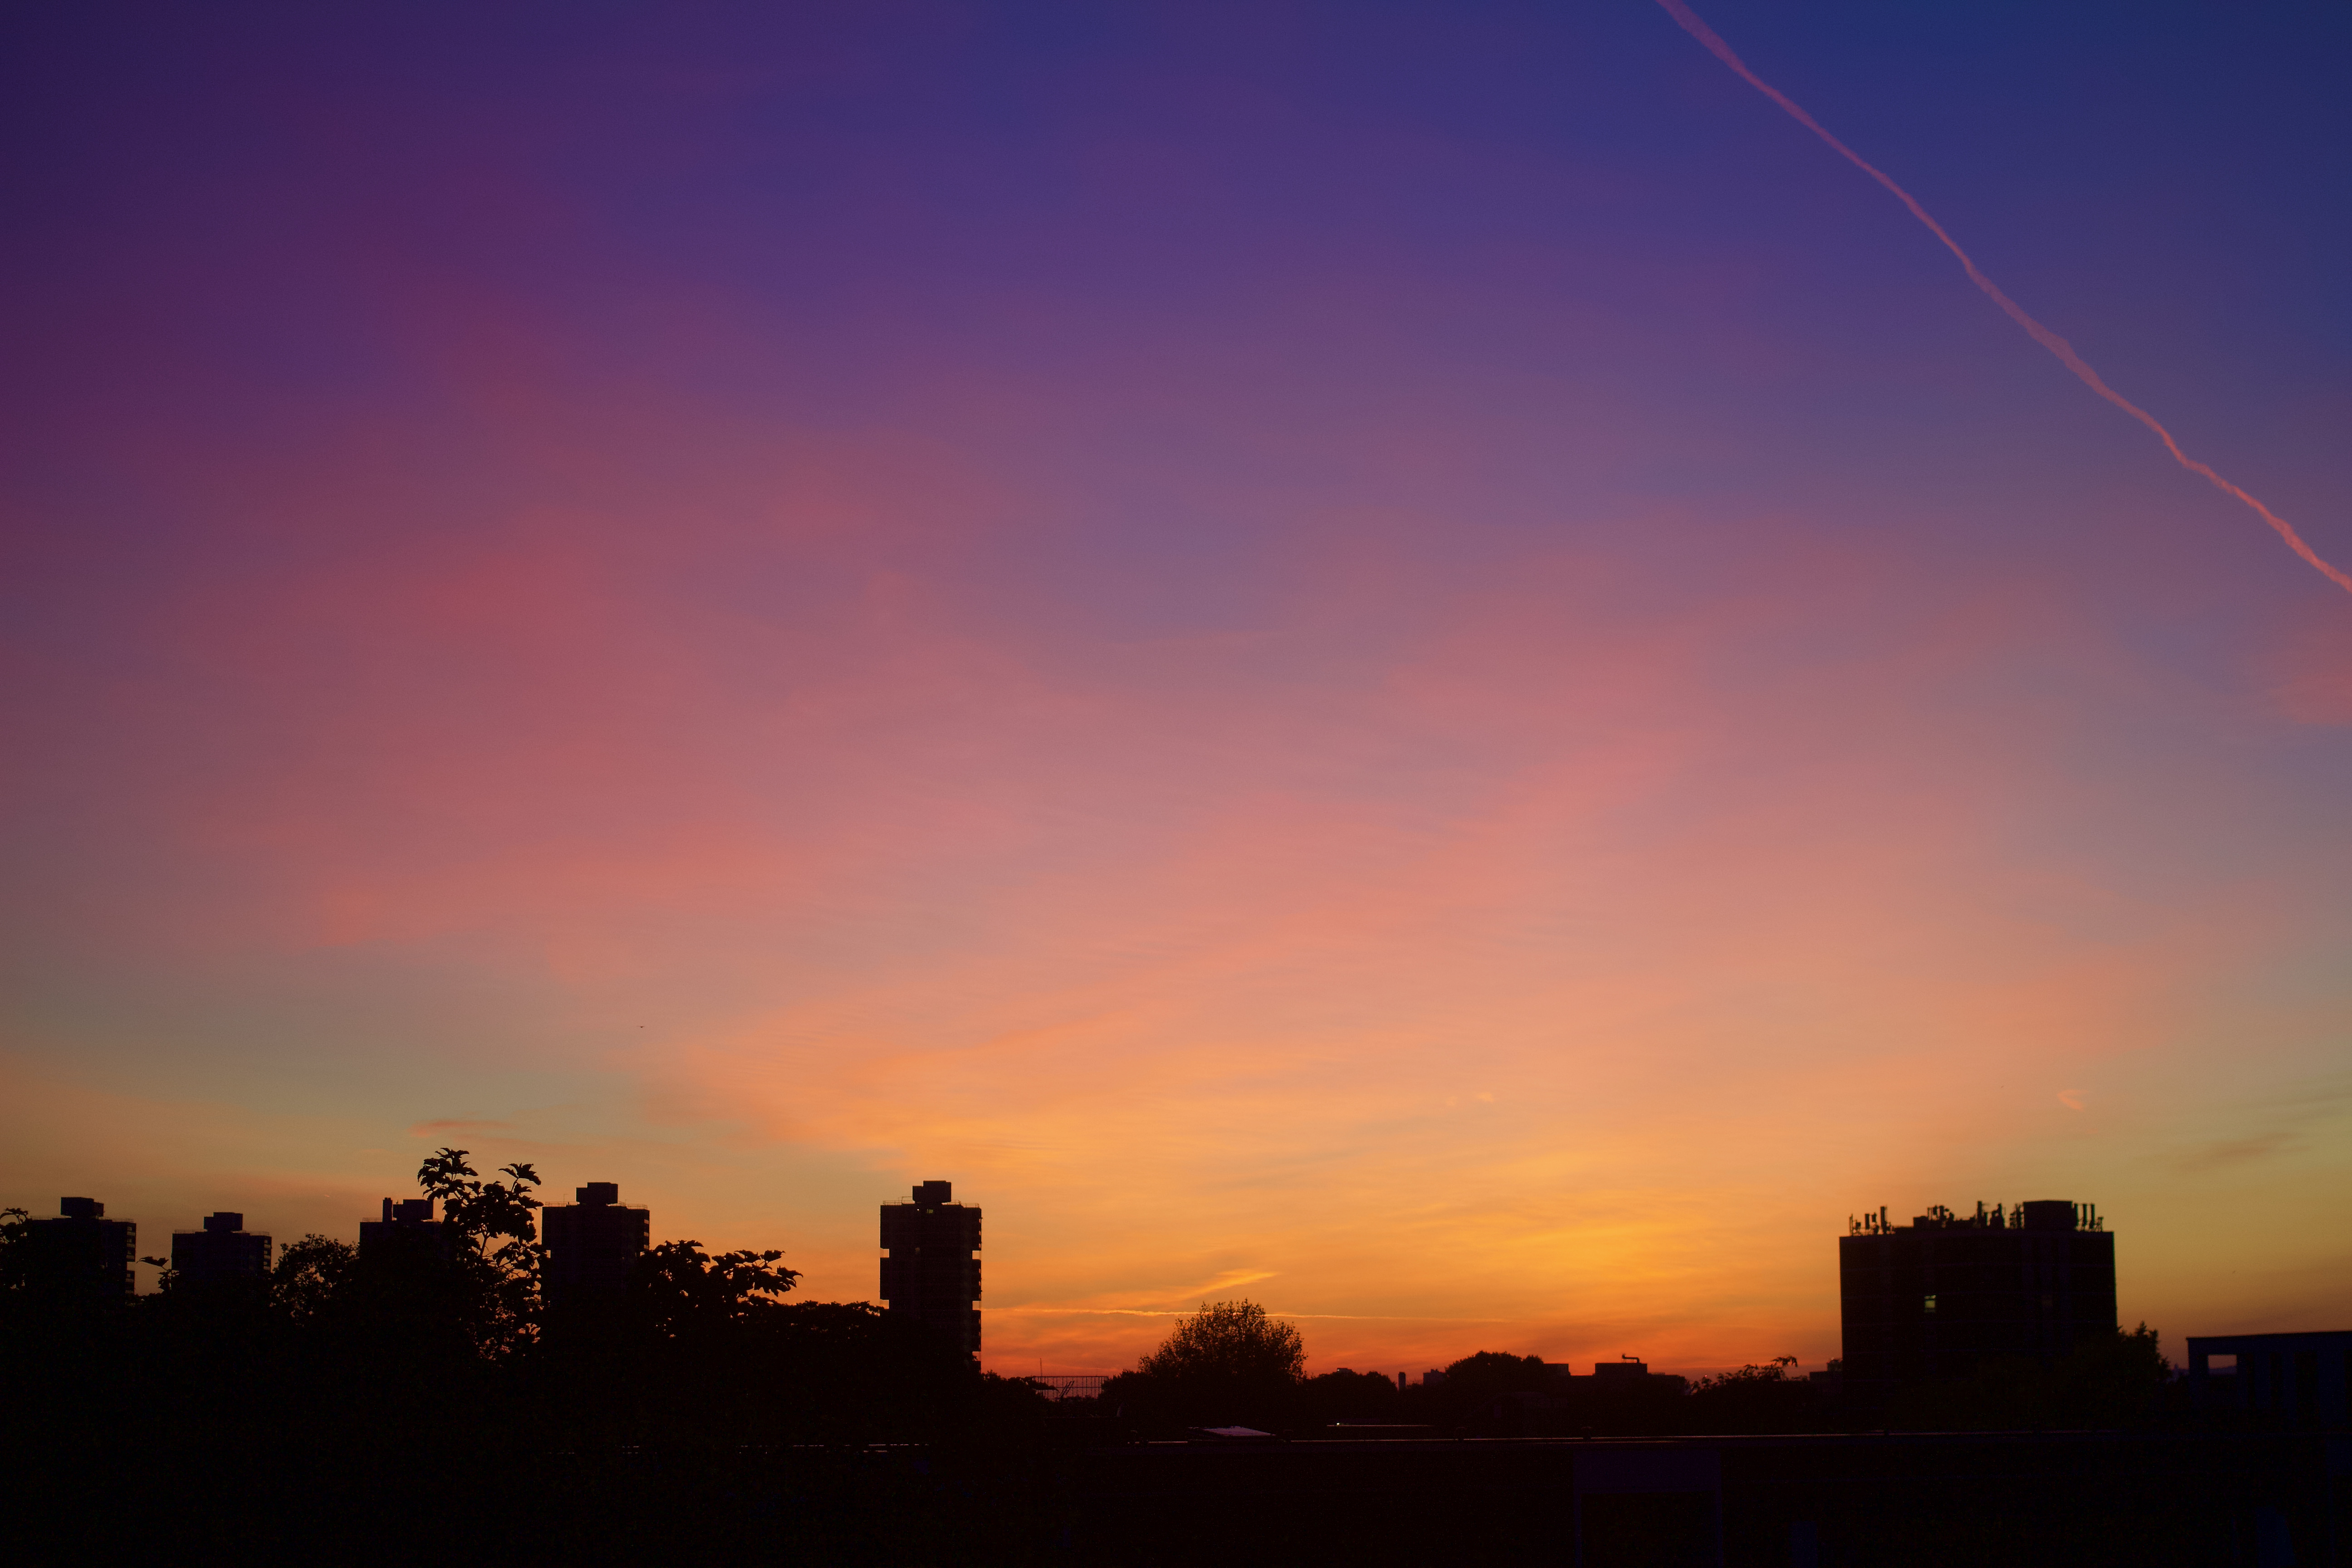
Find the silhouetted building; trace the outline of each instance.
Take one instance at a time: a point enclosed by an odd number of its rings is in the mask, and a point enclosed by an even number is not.
[[[204,1218],[200,1231],[173,1233],[171,1254],[173,1269],[183,1280],[258,1279],[268,1274],[273,1243],[269,1236],[244,1231],[241,1213],[217,1212]]]
[[[1853,1222],[1840,1243],[1843,1380],[1850,1393],[1865,1399],[1905,1383],[1966,1375],[1987,1356],[2019,1357],[2047,1364],[2117,1329],[2114,1241],[2091,1205],[2042,1200],[1962,1216],[1938,1205],[1906,1226],[1889,1223],[1885,1210]]]
[[[2352,1331],[2190,1337],[2187,1342],[2191,1403],[2200,1410],[2226,1409],[2242,1412],[2264,1424],[2341,1428],[2347,1425],[2347,1358],[2352,1358]]]
[[[61,1197],[59,1216],[28,1221],[25,1238],[26,1283],[38,1291],[104,1304],[126,1302],[135,1292],[136,1222],[105,1218],[104,1204],[86,1197]]]
[[[1576,1374],[1570,1363],[1545,1363],[1545,1370],[1556,1387],[1580,1392],[1586,1389],[1602,1393],[1633,1390],[1648,1391],[1654,1387],[1669,1388],[1677,1392],[1687,1385],[1687,1380],[1677,1374],[1652,1373],[1646,1363],[1632,1355],[1621,1355],[1617,1361],[1596,1363],[1590,1376]]]
[[[542,1211],[542,1237],[548,1249],[547,1287],[551,1299],[576,1299],[583,1293],[615,1292],[626,1284],[635,1263],[649,1245],[649,1210],[620,1205],[617,1184],[598,1181],[576,1188],[574,1205],[551,1205]]]
[[[982,1246],[982,1209],[951,1202],[951,1183],[931,1180],[914,1186],[911,1201],[885,1203],[880,1208],[880,1244],[888,1253],[880,1263],[880,1293],[892,1314],[908,1316],[937,1331],[967,1353],[977,1358],[981,1341],[981,1264],[974,1255]]]
[[[1546,1363],[1544,1368],[1548,1383],[1547,1407],[1555,1411],[1566,1409],[1581,1410],[1589,1415],[1680,1394],[1688,1388],[1688,1380],[1681,1375],[1652,1372],[1646,1363],[1632,1355],[1621,1355],[1616,1361],[1595,1363],[1590,1374],[1576,1374],[1570,1363]]]
[[[359,1252],[363,1260],[400,1256],[447,1258],[450,1249],[444,1222],[434,1218],[434,1201],[430,1197],[397,1201],[387,1196],[383,1200],[381,1220],[362,1222]]]

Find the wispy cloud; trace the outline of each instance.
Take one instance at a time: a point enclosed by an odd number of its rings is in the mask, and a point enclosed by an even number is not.
[[[2064,339],[2029,314],[1981,271],[1975,261],[1906,190],[1824,128],[1797,103],[1758,76],[1681,0],[1658,0],[1676,23],[1738,75],[1808,130],[1895,196],[1958,260],[1970,281],[2091,390],[2151,430],[2178,464],[2256,512],[2301,559],[2344,590],[2352,593],[2352,576],[2322,558],[2291,524],[2250,493],[2183,452],[2173,435],[2149,413],[2113,390]]]
[[[453,1133],[467,1133],[487,1131],[505,1132],[516,1131],[516,1124],[509,1121],[486,1119],[450,1118],[429,1120],[415,1123],[406,1129],[407,1135],[415,1138],[433,1138]]]
[[[2294,1149],[2298,1142],[2290,1132],[2280,1130],[2240,1138],[2214,1140],[2174,1156],[2170,1163],[2174,1168],[2186,1173],[2198,1174],[2256,1163]]]

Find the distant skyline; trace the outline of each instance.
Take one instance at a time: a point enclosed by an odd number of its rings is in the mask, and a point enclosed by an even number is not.
[[[1692,1371],[1837,1352],[1836,1240],[1851,1214],[2061,1198],[2096,1204],[2116,1236],[2121,1317],[2184,1335],[2343,1328],[2352,1256],[2335,1213],[2352,1145],[2352,601],[2018,331],[1898,204],[1643,0],[1594,5],[656,7],[64,9],[7,20],[0,607],[0,1204],[90,1194],[154,1239],[225,1209],[278,1238],[355,1232],[441,1143],[537,1164],[553,1191],[614,1180],[665,1237],[782,1247],[811,1299],[875,1297],[874,1205],[932,1178],[987,1209],[983,1363],[1008,1372],[1125,1366],[1199,1301],[1244,1295],[1302,1323],[1311,1366],[1420,1370],[1480,1349]],[[2307,8],[1711,4],[1695,10],[1752,69],[1931,211],[2016,303],[2338,567],[2351,561],[2352,16]]]

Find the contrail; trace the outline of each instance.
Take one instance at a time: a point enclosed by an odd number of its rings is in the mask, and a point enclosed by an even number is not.
[[[2289,524],[2251,494],[2221,477],[2209,466],[2187,456],[2168,431],[2155,417],[2109,387],[2064,339],[2032,318],[1990,279],[1942,226],[1901,186],[1836,138],[1790,99],[1760,79],[1681,0],[1657,0],[1677,24],[1744,79],[1895,196],[1958,259],[1970,280],[2020,326],[2095,392],[2151,429],[2180,465],[2257,512],[2299,556],[2342,588],[2352,593],[2352,577],[2323,559]]]

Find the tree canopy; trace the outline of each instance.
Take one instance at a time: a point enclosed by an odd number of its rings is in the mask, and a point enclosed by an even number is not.
[[[631,1289],[638,1311],[657,1332],[672,1336],[704,1326],[738,1321],[772,1304],[792,1289],[799,1272],[780,1266],[781,1250],[743,1250],[710,1255],[695,1239],[657,1243],[636,1261]]]
[[[1108,1380],[1102,1394],[1107,1406],[1152,1425],[1236,1424],[1271,1427],[1293,1417],[1304,1377],[1305,1346],[1297,1328],[1273,1318],[1256,1302],[1239,1300],[1202,1304],[1197,1312],[1180,1321],[1164,1342],[1141,1359],[1135,1369]]]
[[[1224,1382],[1245,1384],[1295,1382],[1304,1375],[1305,1352],[1303,1337],[1296,1326],[1270,1318],[1263,1307],[1247,1300],[1202,1304],[1195,1314],[1181,1321],[1166,1341],[1139,1362],[1138,1371],[1150,1377],[1187,1383]]]

